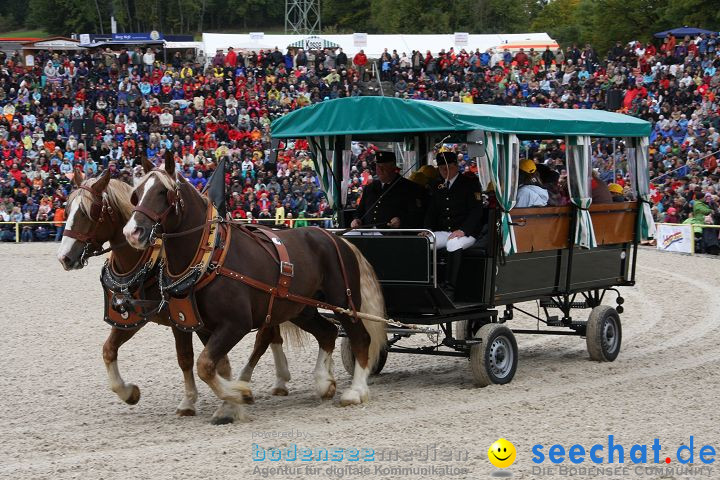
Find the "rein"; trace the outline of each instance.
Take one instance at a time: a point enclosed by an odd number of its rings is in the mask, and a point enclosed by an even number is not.
[[[212,203],[208,201],[205,221],[197,226],[178,232],[162,233],[158,236],[162,241],[158,274],[161,300],[155,311],[168,307],[171,320],[180,330],[189,331],[204,327],[195,303],[195,294],[218,277],[222,276],[239,281],[270,296],[265,320],[269,325],[275,299],[281,299],[299,304],[328,309],[340,314],[350,315],[354,322],[369,316],[357,311],[352,296],[348,275],[337,238],[329,232],[319,228],[328,238],[336,252],[345,287],[348,308],[330,304],[313,298],[291,293],[290,288],[294,274],[294,265],[290,260],[285,244],[272,228],[252,227],[220,218]],[[279,267],[276,285],[267,284],[224,266],[224,261],[231,244],[231,234],[234,229],[251,238],[266,251]],[[173,274],[169,271],[168,240],[181,238],[201,231],[202,235],[191,260],[181,273]],[[150,241],[155,242],[157,232],[174,207],[178,216],[184,207],[180,192],[180,186],[176,183],[174,189],[167,192],[168,207],[160,214],[142,206],[135,206],[134,211],[142,213],[154,222],[150,235]],[[373,321],[386,321],[373,316]]]
[[[204,229],[210,225],[214,224],[225,223],[224,219],[218,218],[214,218],[214,219],[207,221],[204,223],[190,229],[179,232],[171,233],[162,233],[161,236],[162,240],[176,238],[188,235]]]

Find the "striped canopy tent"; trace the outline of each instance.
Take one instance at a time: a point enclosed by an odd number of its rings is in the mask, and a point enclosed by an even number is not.
[[[576,218],[575,244],[584,248],[593,248],[597,245],[590,216],[591,142],[593,137],[627,137],[633,148],[633,164],[639,196],[644,203],[648,197],[647,182],[642,173],[648,169],[647,138],[651,130],[650,123],[630,116],[599,110],[555,109],[411,100],[388,97],[352,97],[321,102],[295,111],[275,120],[272,125],[272,136],[276,138],[308,138],[317,162],[316,167],[322,184],[338,204],[343,180],[348,173],[347,163],[350,159],[346,152],[352,140],[371,141],[414,142],[414,160],[427,158],[437,140],[449,139],[450,143],[467,143],[469,157],[477,162],[482,184],[493,183],[502,213],[501,228],[503,249],[506,254],[513,254],[516,250],[511,214],[516,201],[520,141],[526,138],[562,139],[566,141],[570,192]],[[640,230],[643,236],[652,235],[653,227],[649,209],[642,205]]]
[[[317,36],[310,36],[303,39],[294,42],[289,45],[288,44],[288,48],[302,48],[306,50],[315,50],[329,48],[335,49],[341,47],[337,43],[327,40]]]

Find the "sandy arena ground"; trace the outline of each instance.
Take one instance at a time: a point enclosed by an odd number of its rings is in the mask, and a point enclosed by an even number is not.
[[[252,380],[257,403],[246,407],[250,422],[223,426],[210,426],[210,417],[220,402],[199,380],[198,417],[177,418],[174,411],[182,396],[182,376],[176,362],[171,332],[166,327],[150,324],[119,351],[119,363],[124,379],[139,386],[143,394],[137,406],[124,405],[108,387],[100,349],[110,329],[101,319],[102,299],[98,280],[101,260],[95,258],[85,270],[65,273],[55,258],[56,244],[48,244],[0,245],[0,262],[3,279],[0,301],[1,359],[0,478],[158,478],[246,478],[339,478],[339,474],[327,475],[327,467],[368,466],[367,475],[346,475],[342,478],[439,478],[437,472],[405,476],[374,468],[448,466],[469,470],[450,478],[486,478],[499,471],[488,462],[488,448],[499,436],[509,439],[518,449],[517,462],[505,471],[517,478],[562,478],[559,474],[541,476],[533,469],[531,446],[558,444],[607,445],[609,433],[628,449],[633,443],[650,444],[657,437],[676,467],[675,450],[693,435],[696,455],[701,445],[710,444],[720,451],[720,415],[716,406],[720,385],[720,308],[717,259],[665,254],[643,249],[639,258],[638,287],[624,289],[623,346],[618,360],[611,364],[590,362],[583,339],[577,337],[519,336],[520,359],[517,373],[510,385],[473,388],[467,359],[391,354],[383,373],[371,383],[371,403],[358,407],[340,408],[337,400],[322,402],[313,394],[311,373],[317,357],[315,344],[287,352],[293,377],[288,398],[268,395],[275,376],[270,353],[263,358]],[[401,453],[415,451],[412,461],[304,463],[292,473],[263,474],[257,467],[296,466],[302,462],[252,462],[252,443],[268,448],[286,447],[293,443],[301,447],[396,449]],[[416,450],[454,451],[468,460],[421,462]],[[230,355],[237,373],[250,352],[252,338],[246,338]],[[596,478],[690,478],[681,475],[639,474],[632,466],[626,476],[592,476]],[[340,392],[351,382],[335,352],[335,371]],[[712,473],[691,478],[720,478],[720,467],[716,461]],[[517,320],[510,326],[534,328],[535,321]],[[295,438],[266,437],[292,431]]]

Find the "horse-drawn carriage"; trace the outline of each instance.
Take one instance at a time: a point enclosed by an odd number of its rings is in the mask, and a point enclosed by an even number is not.
[[[492,184],[498,205],[487,216],[488,243],[465,250],[457,290],[452,301],[440,285],[446,265],[430,231],[401,229],[374,229],[366,235],[346,236],[372,264],[382,284],[388,314],[395,322],[388,330],[388,346],[373,371],[381,371],[387,353],[412,353],[469,357],[474,380],[480,385],[508,383],[513,378],[519,358],[514,334],[545,334],[585,336],[591,359],[612,362],[621,350],[622,330],[619,314],[623,312],[623,300],[616,287],[634,285],[638,243],[655,229],[648,203],[647,150],[650,124],[630,116],[594,110],[541,109],[404,100],[380,97],[362,97],[324,102],[292,113],[274,122],[271,133],[275,139],[307,139],[316,160],[316,169],[337,210],[342,211],[350,171],[351,141],[390,141],[400,158],[404,175],[429,162],[434,147],[444,143],[466,144],[469,161],[476,163],[483,188]],[[525,139],[563,139],[566,147],[566,164],[571,206],[515,209],[521,141]],[[635,201],[593,205],[591,195],[591,137],[624,137]],[[543,324],[544,328],[511,330],[506,323],[518,309]],[[438,340],[422,346],[404,346],[402,340],[416,333],[435,335]],[[517,302],[537,301],[539,315],[519,309]],[[353,363],[348,343],[343,342],[343,362],[349,370]],[[616,308],[601,304],[609,292],[615,293]],[[577,309],[590,309],[589,318],[580,320],[571,312]],[[347,227],[346,215],[340,215],[340,227]]]
[[[308,138],[320,180],[339,211],[350,168],[352,140],[392,142],[401,154],[405,173],[426,163],[436,144],[466,142],[469,158],[477,164],[482,186],[493,186],[497,207],[489,210],[486,221],[488,242],[465,251],[453,298],[439,285],[446,265],[430,230],[375,229],[353,236],[333,235],[320,228],[289,229],[253,228],[222,219],[212,203],[177,172],[170,152],[161,168],[144,159],[145,174],[134,189],[104,174],[86,181],[74,178],[80,188],[68,199],[69,215],[58,257],[65,269],[82,268],[90,256],[112,251],[101,276],[105,298],[104,319],[113,326],[103,351],[111,389],[130,405],[140,400],[140,388],[123,380],[118,369],[117,351],[147,320],[172,326],[186,393],[177,411],[181,415],[195,415],[196,390],[192,366],[192,331],[206,344],[196,363],[198,374],[223,402],[213,416],[214,423],[232,422],[241,416],[241,405],[253,397],[248,385],[255,365],[269,346],[274,354],[277,380],[272,394],[286,395],[289,376],[279,328],[286,321],[312,334],[318,342],[318,359],[314,370],[315,390],[321,398],[332,399],[336,392],[332,356],[339,329],[318,311],[329,308],[343,332],[342,359],[353,380],[340,399],[344,406],[368,401],[367,375],[381,370],[388,352],[469,356],[474,379],[480,385],[510,382],[516,369],[518,357],[514,333],[585,335],[591,359],[612,362],[620,351],[622,300],[615,287],[634,285],[637,244],[654,230],[648,202],[647,139],[650,124],[630,117],[599,111],[574,111],[410,101],[388,98],[369,97],[334,100],[296,111],[273,123],[273,136],[287,139]],[[516,209],[520,139],[564,138],[571,206]],[[636,202],[591,205],[591,137],[624,137]],[[520,302],[535,300],[545,315],[530,315],[546,325],[544,329],[514,331],[506,326]],[[238,380],[231,379],[227,353],[252,330],[258,331],[253,352]],[[422,346],[406,346],[401,341],[416,333],[433,335],[438,341]],[[588,321],[579,321],[571,316],[572,309],[591,309]],[[607,293],[616,292],[616,308],[601,304]]]

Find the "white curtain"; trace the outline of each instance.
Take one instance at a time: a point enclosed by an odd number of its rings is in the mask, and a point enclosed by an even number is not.
[[[393,150],[396,155],[398,166],[400,169],[400,173],[407,177],[409,174],[418,169],[418,165],[416,165],[416,160],[417,156],[413,146],[412,138],[408,141],[398,142],[394,142],[394,146]]]
[[[485,162],[489,170],[489,176],[495,187],[495,193],[498,204],[502,210],[501,219],[501,229],[503,250],[506,255],[515,254],[517,247],[510,212],[515,205],[518,186],[519,154],[519,140],[515,134],[503,134],[491,132],[483,132],[483,143],[485,147],[485,160],[478,160],[478,166]]]
[[[320,136],[316,137],[309,137],[308,141],[313,157],[316,172],[318,176],[322,189],[326,192],[329,205],[333,207],[337,204],[341,204],[340,193],[336,191],[335,183],[333,179],[332,168],[334,157],[334,137],[330,136]]]
[[[583,248],[595,248],[597,244],[589,208],[592,203],[591,180],[592,171],[591,154],[591,140],[589,136],[579,136],[577,137],[566,137],[566,155],[568,175],[568,185],[571,202],[576,206],[576,221],[574,243]]]
[[[648,137],[634,138],[625,138],[628,154],[628,166],[631,176],[632,181],[641,205],[638,215],[639,229],[640,239],[646,240],[654,237],[656,230],[654,219],[651,210],[651,202],[650,200],[648,154],[649,141]]]
[[[488,190],[488,186],[492,181],[492,174],[489,159],[486,155],[475,157],[478,170],[478,174],[482,188],[484,191]]]
[[[347,195],[348,187],[351,181],[350,175],[352,154],[352,150],[343,150],[342,155],[342,172],[341,195],[341,204],[346,206],[347,200]]]

